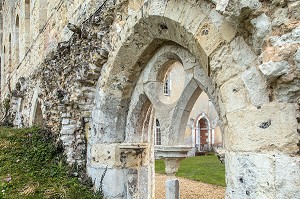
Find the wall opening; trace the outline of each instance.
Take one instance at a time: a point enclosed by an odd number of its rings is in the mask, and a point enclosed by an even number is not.
[[[209,150],[209,145],[211,138],[210,133],[209,122],[207,118],[206,117],[202,117],[198,122],[198,131],[200,132],[199,141],[200,149],[201,151],[205,151]]]
[[[3,46],[2,64],[1,72],[0,77],[1,75],[1,89],[3,89],[3,87],[5,79],[4,76],[5,78],[5,71],[6,71],[5,67],[6,63],[5,64],[6,58],[6,48],[7,47]]]
[[[8,62],[8,67],[9,69],[8,70],[9,74],[12,70],[12,49],[11,36],[11,32],[9,35],[9,49],[8,56],[8,60],[9,64]]]
[[[25,51],[27,51],[29,47],[31,39],[31,35],[30,31],[31,33],[30,26],[30,0],[25,0],[25,30],[24,34],[25,38],[24,37],[25,41]]]
[[[5,45],[4,47],[3,45],[3,52],[2,56],[3,60],[2,58],[3,68],[5,64],[6,48]]]
[[[20,60],[19,51],[19,15],[16,16],[15,27],[15,61],[16,65],[19,64]]]
[[[42,112],[41,103],[39,102],[37,102],[36,110],[35,113],[34,120],[33,124],[39,126],[43,126],[44,122],[43,121],[43,116]]]
[[[185,72],[182,64],[178,61],[172,60],[168,60],[170,61],[166,62],[164,67],[161,72],[165,75],[162,77],[158,77],[158,80],[161,81],[161,91],[158,91],[159,96],[158,96],[161,101],[166,104],[172,104],[176,102],[179,98],[184,88],[185,76]]]
[[[162,143],[161,138],[161,134],[160,123],[158,119],[156,119],[155,134],[155,145],[161,145]]]
[[[169,96],[171,93],[171,86],[170,77],[170,73],[168,72],[165,76],[164,81],[163,85],[164,83],[163,89],[164,89],[163,91],[166,96]]]
[[[195,103],[193,108],[190,114],[190,127],[189,129],[193,135],[193,145],[196,150],[196,154],[200,155],[208,151],[217,151],[217,149],[222,148],[223,144],[222,133],[221,129],[219,125],[220,121],[219,120],[219,116],[213,104],[205,92],[202,92]]]

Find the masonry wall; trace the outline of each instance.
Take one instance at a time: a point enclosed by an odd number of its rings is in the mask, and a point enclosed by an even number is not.
[[[1,48],[1,100],[10,99],[11,103],[9,115],[16,126],[29,126],[35,123],[35,115],[40,103],[44,125],[58,135],[64,146],[69,163],[76,163],[84,168],[87,162],[88,174],[93,178],[96,188],[99,188],[102,174],[107,170],[103,184],[105,193],[108,198],[137,198],[145,191],[151,199],[151,194],[146,191],[153,184],[151,172],[153,158],[151,142],[147,139],[152,135],[146,133],[141,136],[136,129],[152,129],[148,126],[138,127],[131,125],[141,121],[141,112],[145,121],[150,121],[151,107],[161,103],[152,99],[149,93],[155,94],[150,86],[145,86],[140,75],[146,74],[145,69],[148,63],[155,63],[155,56],[158,51],[171,44],[176,47],[165,48],[179,54],[185,62],[185,72],[188,82],[179,100],[165,114],[166,127],[168,134],[167,144],[180,144],[182,129],[180,125],[185,119],[190,106],[197,98],[199,89],[204,90],[214,103],[224,130],[224,146],[226,150],[226,161],[227,198],[296,198],[299,194],[299,86],[299,30],[299,1],[213,1],[177,1],[173,0],[97,1],[46,1],[40,6],[42,1],[30,0],[30,31],[26,31],[26,1],[5,1],[2,6],[3,22],[3,34]],[[17,14],[19,19],[19,39],[16,38],[16,30]],[[160,105],[162,115],[166,109]],[[140,152],[125,153],[131,150]],[[116,182],[123,186],[115,187]],[[158,80],[151,76],[153,82]]]
[[[78,1],[74,2],[62,1],[5,1],[3,5],[3,21],[8,21],[12,23],[5,23],[5,27],[3,31],[3,41],[1,49],[6,48],[6,53],[1,54],[5,61],[1,67],[1,101],[11,98],[11,107],[10,116],[14,125],[19,127],[37,124],[35,120],[37,103],[41,105],[43,126],[50,129],[59,136],[66,148],[66,154],[68,154],[68,160],[71,164],[76,162],[80,165],[85,162],[85,130],[89,130],[88,123],[92,106],[95,85],[99,76],[100,70],[100,66],[92,65],[87,62],[90,52],[79,48],[84,46],[92,52],[95,48],[89,42],[86,36],[72,36],[74,33],[67,26],[69,22],[75,27],[87,20],[100,8],[104,1]],[[17,14],[19,17],[19,38],[16,38],[16,27],[15,22]],[[101,44],[96,41],[92,44],[101,49]],[[104,60],[106,49],[100,52],[104,54]],[[11,53],[10,55],[8,49],[11,45]],[[76,57],[70,55],[71,51]],[[11,43],[8,36],[11,35]],[[85,23],[90,24],[91,20]],[[17,58],[17,48],[19,53]],[[70,101],[76,101],[75,104]],[[94,59],[93,64],[97,61]]]

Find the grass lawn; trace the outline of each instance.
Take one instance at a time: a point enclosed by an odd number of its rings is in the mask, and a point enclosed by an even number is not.
[[[217,185],[226,186],[225,181],[225,166],[218,160],[217,156],[213,155],[208,155],[206,156],[200,156],[190,157],[186,158],[181,161],[179,169],[176,175],[177,176],[199,181],[206,183]],[[156,160],[155,163],[155,172],[164,174],[165,172],[165,166],[163,160]]]
[[[70,168],[68,168],[62,158],[61,151],[58,147],[54,147],[53,143],[54,139],[51,134],[45,131],[42,131],[37,128],[18,129],[4,128],[0,128],[0,199],[4,199],[8,198],[15,199],[27,199],[54,198],[87,199],[97,199],[101,198],[98,193],[97,197],[91,190],[91,188],[80,183],[77,178],[71,176]]]

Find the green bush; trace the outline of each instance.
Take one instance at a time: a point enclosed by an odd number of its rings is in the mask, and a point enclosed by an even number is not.
[[[64,160],[62,153],[62,149],[59,145],[55,144],[55,137],[48,131],[35,127],[33,128],[18,129],[6,128],[0,128],[0,199],[7,199],[26,198],[30,199],[47,198],[91,199],[102,198],[99,194],[94,194],[90,186],[86,186],[79,182],[77,178],[71,176],[70,168],[69,168]]]

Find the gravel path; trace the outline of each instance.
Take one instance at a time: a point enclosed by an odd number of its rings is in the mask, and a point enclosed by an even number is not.
[[[225,187],[207,184],[200,182],[187,179],[178,177],[180,184],[180,198],[183,199],[221,199],[225,198]],[[155,189],[156,189],[155,194],[155,199],[165,199],[165,181],[168,177],[165,175],[160,174],[156,174],[155,178],[156,182]]]

